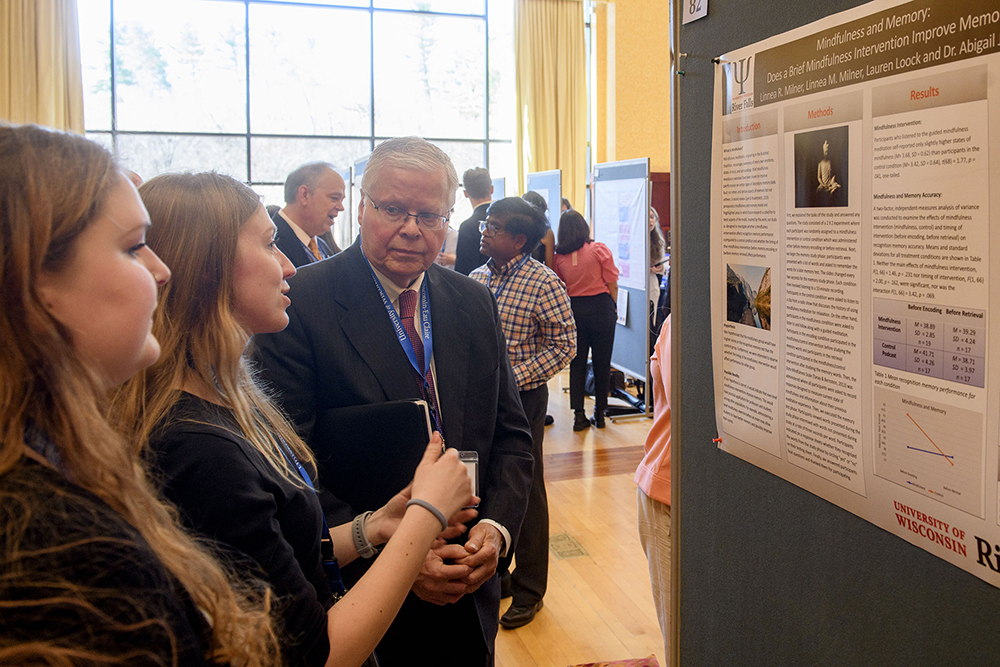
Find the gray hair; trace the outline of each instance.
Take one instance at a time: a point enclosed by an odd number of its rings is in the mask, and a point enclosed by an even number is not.
[[[469,196],[475,199],[484,199],[490,196],[492,184],[492,180],[489,171],[485,168],[480,167],[469,169],[463,173],[463,186]]]
[[[305,185],[311,190],[314,189],[317,180],[328,170],[336,172],[336,170],[332,164],[324,161],[318,161],[301,165],[294,170],[288,175],[284,184],[284,199],[286,204],[291,204],[295,202],[300,186]]]
[[[452,162],[448,155],[438,147],[417,136],[391,138],[379,144],[372,153],[365,167],[362,179],[362,189],[367,195],[377,188],[383,168],[388,167],[422,171],[432,171],[443,170],[447,181],[447,187],[450,197],[448,208],[453,207],[458,184],[458,177]]]

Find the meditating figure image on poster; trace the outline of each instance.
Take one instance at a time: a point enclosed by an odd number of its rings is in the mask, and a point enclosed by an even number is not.
[[[843,126],[796,134],[794,143],[795,173],[795,204],[796,208],[819,207],[848,207],[849,127]]]

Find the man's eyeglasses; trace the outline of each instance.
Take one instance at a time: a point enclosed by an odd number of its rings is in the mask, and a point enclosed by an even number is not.
[[[479,230],[481,234],[485,234],[488,229],[490,233],[487,235],[492,237],[504,229],[500,225],[493,221],[482,221],[479,225]]]
[[[399,224],[404,224],[408,218],[413,217],[419,226],[428,230],[439,230],[445,227],[449,221],[451,215],[445,216],[428,212],[410,213],[403,208],[390,204],[377,205],[370,196],[366,195],[371,202],[376,211],[388,222]]]

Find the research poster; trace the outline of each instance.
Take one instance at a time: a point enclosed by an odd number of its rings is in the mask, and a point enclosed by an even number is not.
[[[646,241],[649,225],[648,221],[647,194],[648,181],[644,178],[598,181],[594,183],[595,219],[594,232],[596,240],[605,244],[611,251],[619,272],[618,286],[641,290],[646,290],[649,271]]]
[[[552,203],[550,200],[550,189],[538,187],[533,190],[539,194],[546,203],[547,211],[550,211],[552,208]],[[546,213],[547,217],[549,215]]]
[[[1000,312],[1000,225],[989,225],[1000,211],[1000,8],[985,0],[879,0],[719,57],[716,74],[712,180],[712,328],[716,413],[722,449],[822,497],[995,586],[1000,586],[1000,380],[998,331],[991,326],[991,312]]]

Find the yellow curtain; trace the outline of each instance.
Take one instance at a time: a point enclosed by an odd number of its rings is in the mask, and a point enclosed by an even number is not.
[[[0,5],[0,118],[13,123],[33,123],[83,134],[84,129],[82,72],[81,68],[77,0],[1,0]]]
[[[579,0],[516,0],[514,28],[517,118],[515,134],[520,190],[524,192],[527,173],[561,168],[563,193],[577,210],[584,210],[587,134],[587,113],[583,3]],[[559,202],[550,202],[550,206],[558,206]]]

